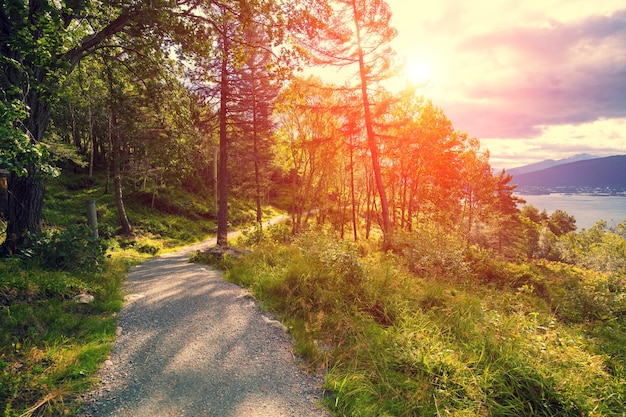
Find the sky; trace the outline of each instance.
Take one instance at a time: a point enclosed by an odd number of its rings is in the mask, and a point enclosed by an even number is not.
[[[405,74],[410,82],[421,85],[421,93],[442,108],[457,130],[479,139],[483,147],[489,150],[491,167],[507,169],[547,159],[560,159],[583,153],[599,156],[626,154],[626,2],[622,0],[441,0],[428,2],[415,0],[386,0],[393,12],[392,25],[399,31],[391,46],[397,51],[397,60],[406,63]]]

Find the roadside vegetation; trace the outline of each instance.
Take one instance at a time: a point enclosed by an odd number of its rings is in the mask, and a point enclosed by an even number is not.
[[[142,260],[216,233],[218,246],[227,246],[227,231],[268,219],[272,205],[290,213],[290,223],[246,233],[240,244],[254,249],[249,256],[216,260],[232,281],[249,287],[263,305],[284,320],[296,341],[296,350],[313,370],[327,371],[327,403],[337,416],[624,416],[626,378],[624,374],[626,251],[626,223],[613,227],[601,221],[589,230],[576,231],[575,220],[561,209],[549,214],[520,203],[511,174],[492,170],[489,152],[462,126],[457,126],[415,86],[391,93],[384,86],[397,73],[390,44],[398,32],[390,25],[392,13],[386,1],[302,0],[291,2],[196,1],[193,7],[182,1],[118,2],[76,0],[5,2],[1,5],[0,104],[0,408],[5,417],[73,414],[76,396],[90,385],[115,336],[115,315],[123,303],[123,279],[128,268]],[[298,77],[299,68],[324,64],[354,72],[354,80],[336,85],[315,77]],[[85,219],[86,200],[96,200],[100,237],[94,237]],[[93,303],[75,302],[78,295],[94,296]],[[195,254],[195,261],[213,261],[204,254]]]
[[[253,253],[240,259],[223,259],[220,264],[229,280],[249,288],[262,305],[282,319],[295,339],[296,352],[315,370],[326,372],[327,405],[339,416],[623,416],[626,399],[626,295],[625,280],[626,240],[622,225],[611,230],[602,221],[589,231],[573,232],[558,240],[558,247],[568,258],[568,262],[540,259],[506,260],[492,251],[468,245],[458,237],[433,226],[423,226],[411,233],[398,233],[385,249],[377,242],[349,242],[337,238],[336,232],[321,227],[292,237],[286,224],[243,235],[239,244],[252,248]]]
[[[141,190],[127,195],[127,212],[135,228],[132,235],[120,235],[114,196],[104,193],[105,183],[104,178],[69,174],[49,182],[45,208],[43,234],[30,237],[28,249],[15,256],[0,259],[0,413],[3,417],[72,415],[77,409],[76,396],[93,386],[95,374],[109,353],[116,331],[116,314],[122,307],[124,294],[123,285],[126,273],[130,267],[152,256],[207,237],[215,231],[215,222],[211,214],[213,208],[205,204],[210,198],[178,192],[172,188],[161,188],[153,206],[152,194]],[[86,200],[96,199],[100,238],[93,238],[91,229],[86,224]],[[235,218],[243,223],[255,218],[254,210],[246,210],[244,205],[237,203],[239,209]],[[75,298],[82,295],[94,296],[93,302],[81,303]]]

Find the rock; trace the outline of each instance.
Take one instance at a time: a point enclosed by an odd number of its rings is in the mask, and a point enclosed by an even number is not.
[[[73,297],[73,301],[77,303],[86,304],[92,303],[94,300],[94,296],[89,294],[80,294]]]
[[[206,254],[211,256],[217,259],[222,259],[225,255],[233,258],[240,258],[248,254],[252,253],[250,250],[238,248],[230,246],[220,247],[222,246],[213,246],[205,251]]]
[[[276,328],[277,328],[286,334],[288,334],[288,329],[279,321],[264,315],[262,317],[263,321]]]
[[[134,301],[145,297],[145,294],[139,293],[135,293],[133,294],[129,294],[125,296],[124,297],[124,301],[128,302],[132,302]]]

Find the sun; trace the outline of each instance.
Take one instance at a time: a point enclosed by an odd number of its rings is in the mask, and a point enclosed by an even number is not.
[[[431,63],[425,59],[421,58],[408,58],[404,67],[404,75],[408,81],[415,85],[420,86],[425,86],[429,84],[433,78],[433,68]]]

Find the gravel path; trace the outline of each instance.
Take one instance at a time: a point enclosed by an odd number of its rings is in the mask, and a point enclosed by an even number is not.
[[[281,324],[261,311],[248,291],[223,280],[219,273],[205,266],[187,263],[191,252],[216,244],[213,240],[149,260],[131,270],[128,276],[127,303],[119,315],[120,335],[115,343],[111,357],[104,365],[99,374],[101,382],[95,391],[84,396],[84,404],[79,416],[118,416],[141,417],[187,416],[252,417],[295,416],[330,416],[320,405],[322,379],[304,374],[291,350],[292,344]]]

